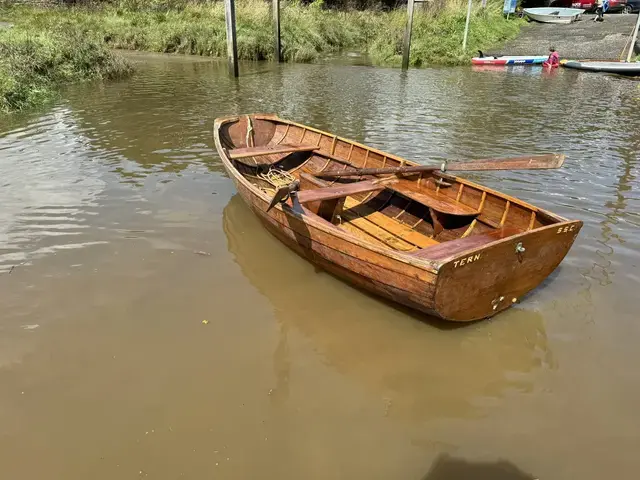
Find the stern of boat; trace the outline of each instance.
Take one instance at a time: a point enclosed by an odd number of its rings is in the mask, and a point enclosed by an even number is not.
[[[508,308],[541,283],[551,274],[564,258],[573,244],[583,224],[581,221],[569,221],[551,225],[528,232],[506,238],[463,253],[445,261],[439,268],[435,297],[435,309],[441,317],[454,321],[472,321],[490,317]]]

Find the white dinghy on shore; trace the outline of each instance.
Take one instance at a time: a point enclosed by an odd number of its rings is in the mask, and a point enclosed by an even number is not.
[[[554,8],[548,7],[542,8],[532,8],[524,9],[523,11],[526,16],[531,19],[542,23],[565,24],[569,24],[580,19],[581,15],[586,11],[584,9],[566,8]]]

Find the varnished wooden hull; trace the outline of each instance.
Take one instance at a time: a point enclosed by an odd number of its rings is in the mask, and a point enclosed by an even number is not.
[[[265,214],[267,203],[259,200],[243,185],[235,183],[240,195],[258,217],[267,230],[291,249],[318,266],[358,287],[434,316],[440,316],[431,307],[434,303],[434,293],[435,275],[420,268],[411,268],[407,269],[407,265],[381,256],[372,258],[369,250],[320,229],[289,215],[271,211]]]
[[[381,248],[349,234],[316,216],[295,210],[288,205],[280,204],[266,212],[271,198],[239,173],[221,142],[220,129],[225,123],[235,121],[237,117],[216,120],[214,131],[216,146],[226,169],[242,198],[269,231],[290,248],[311,262],[350,283],[393,301],[430,315],[453,321],[472,321],[489,317],[510,307],[515,301],[540,284],[560,263],[570,248],[582,225],[581,221],[567,221],[556,216],[556,223],[504,238],[447,256],[440,254],[437,260],[413,257],[402,252]],[[523,253],[515,251],[518,245],[524,248]]]

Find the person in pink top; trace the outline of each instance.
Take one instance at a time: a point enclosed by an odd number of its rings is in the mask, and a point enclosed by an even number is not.
[[[551,67],[549,68],[554,68],[559,66],[559,55],[556,51],[554,46],[553,46],[549,48],[550,53],[548,59],[544,62],[544,66]]]

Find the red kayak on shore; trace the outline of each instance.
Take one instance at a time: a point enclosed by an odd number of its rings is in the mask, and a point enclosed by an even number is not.
[[[479,57],[472,57],[472,65],[497,65],[501,66],[516,65],[527,65],[540,64],[547,60],[547,56],[483,56]]]

